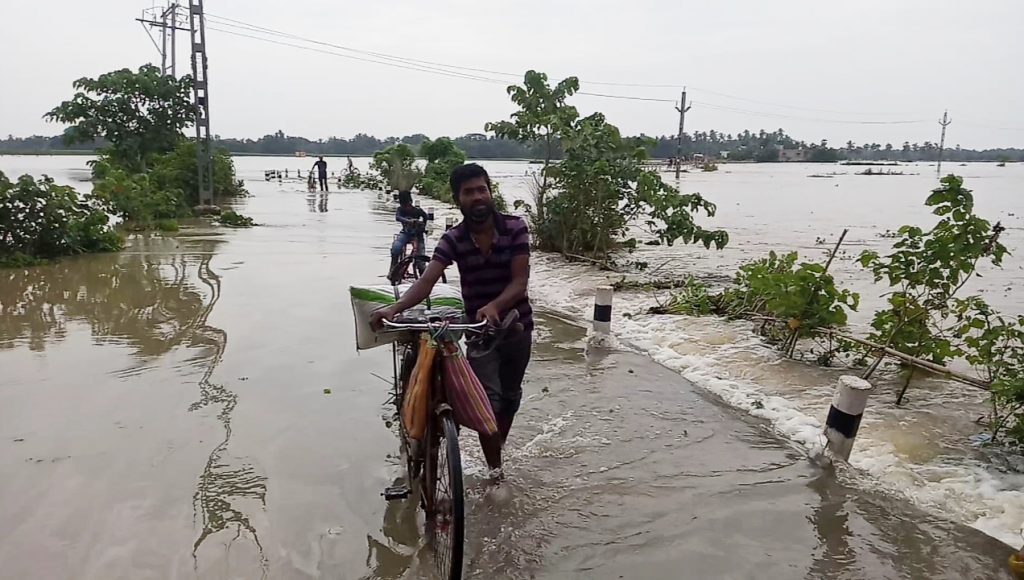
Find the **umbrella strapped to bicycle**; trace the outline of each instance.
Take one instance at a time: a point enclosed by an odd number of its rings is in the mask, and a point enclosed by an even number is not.
[[[438,574],[446,580],[461,579],[465,530],[465,506],[462,464],[458,435],[459,425],[492,436],[498,430],[494,414],[484,389],[470,367],[459,341],[465,335],[467,343],[475,343],[474,356],[485,356],[509,333],[521,329],[515,309],[497,328],[485,322],[464,323],[461,293],[445,284],[438,284],[424,307],[411,309],[393,322],[385,321],[380,333],[368,328],[369,313],[396,300],[406,288],[352,287],[351,292],[357,327],[357,343],[361,349],[391,342],[394,359],[393,399],[396,407],[402,453],[405,458],[408,485],[387,488],[383,494],[388,501],[405,499],[415,492],[425,515],[425,531],[433,550]]]

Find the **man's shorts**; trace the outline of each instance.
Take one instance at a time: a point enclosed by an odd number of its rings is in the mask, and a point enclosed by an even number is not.
[[[493,351],[481,357],[474,357],[474,347],[470,345],[467,358],[474,372],[483,385],[496,416],[508,418],[514,417],[519,408],[522,396],[522,382],[531,356],[532,336],[530,332],[520,332],[507,335],[504,340],[496,345]]]

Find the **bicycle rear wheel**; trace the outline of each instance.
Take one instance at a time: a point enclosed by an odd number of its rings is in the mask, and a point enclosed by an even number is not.
[[[464,496],[462,467],[456,427],[449,411],[438,416],[436,421],[431,422],[430,428],[438,433],[428,433],[428,440],[433,442],[427,458],[428,494],[426,529],[428,537],[434,549],[435,564],[439,577],[445,580],[462,580],[464,537]]]

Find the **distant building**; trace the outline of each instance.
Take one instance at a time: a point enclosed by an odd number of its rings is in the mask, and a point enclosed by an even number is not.
[[[784,162],[797,162],[808,161],[810,151],[801,147],[796,149],[787,149],[783,148],[780,150],[779,161]]]

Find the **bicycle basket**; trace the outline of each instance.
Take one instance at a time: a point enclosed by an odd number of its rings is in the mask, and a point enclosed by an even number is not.
[[[408,290],[411,284],[402,284],[398,286],[384,285],[350,286],[350,294],[354,318],[357,349],[363,350],[391,343],[402,338],[401,333],[376,331],[369,324],[371,312],[395,303],[398,297]],[[454,286],[439,283],[434,286],[430,298],[430,312],[446,318],[462,315],[465,310],[460,290]],[[409,315],[416,316],[427,312],[425,302],[408,311]]]

